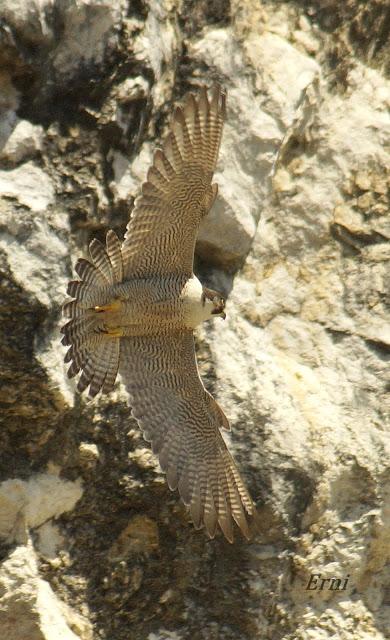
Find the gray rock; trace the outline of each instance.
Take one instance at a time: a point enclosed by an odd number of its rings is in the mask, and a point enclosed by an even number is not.
[[[0,191],[3,197],[9,198],[13,198],[30,209],[35,212],[45,210],[49,205],[54,203],[54,191],[49,176],[32,162],[29,162],[14,169],[7,171],[0,171]]]
[[[10,163],[15,164],[32,156],[41,150],[41,146],[43,135],[43,128],[40,126],[36,126],[25,120],[16,120],[13,124],[11,135],[0,134],[0,137],[6,137],[6,143],[0,151],[0,162],[3,161]],[[3,123],[2,129],[4,133],[5,123]]]
[[[72,510],[82,494],[80,482],[68,482],[60,480],[54,472],[32,476],[27,482],[17,479],[7,480],[0,484],[0,511],[1,515],[0,526],[0,537],[12,542],[14,536],[16,540],[24,535],[23,530],[34,529],[40,526],[50,519],[59,517],[63,512]]]
[[[36,558],[31,543],[26,546],[21,545],[11,552],[0,568],[0,626],[6,640],[18,640],[23,637],[32,640],[92,640],[91,628],[87,621],[60,601],[51,588],[48,582],[40,577]]]

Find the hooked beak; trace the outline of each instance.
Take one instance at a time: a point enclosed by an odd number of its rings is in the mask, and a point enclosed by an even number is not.
[[[224,319],[225,321],[226,317],[226,314],[224,310],[225,306],[225,302],[222,298],[217,300],[213,300],[215,306],[211,313]]]
[[[225,301],[223,297],[216,291],[203,287],[202,301],[204,305],[206,298],[212,301],[214,306],[213,310],[211,312],[212,315],[218,316],[225,320],[226,318],[226,314],[224,310],[225,308]]]

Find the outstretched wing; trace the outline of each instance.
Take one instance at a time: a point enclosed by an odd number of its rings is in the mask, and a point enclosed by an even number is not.
[[[184,106],[176,108],[172,120],[171,131],[163,143],[163,148],[155,152],[152,166],[148,171],[147,180],[142,186],[142,192],[135,202],[122,247],[125,277],[145,277],[156,274],[177,273],[190,276],[193,269],[193,258],[196,235],[200,222],[212,205],[217,194],[217,186],[211,183],[218,156],[226,110],[225,104],[226,96],[219,86],[215,86],[209,99],[206,88],[202,88],[197,99],[189,93]]]
[[[214,537],[218,524],[228,540],[233,542],[233,521],[235,521],[245,536],[250,538],[249,521],[255,514],[255,507],[222,437],[220,428],[229,428],[227,419],[217,403],[204,387],[198,373],[192,332],[184,332],[171,335],[121,338],[120,373],[129,395],[133,413],[144,433],[145,439],[151,442],[154,453],[158,454],[161,467],[166,474],[170,490],[178,489],[182,499],[189,508],[195,527],[199,528],[204,525],[209,536]]]

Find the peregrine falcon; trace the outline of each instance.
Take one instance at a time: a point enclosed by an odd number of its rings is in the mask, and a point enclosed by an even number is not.
[[[69,282],[67,292],[72,299],[64,304],[63,313],[69,320],[62,328],[62,344],[69,346],[64,361],[71,364],[67,372],[70,378],[81,372],[77,387],[80,392],[88,388],[90,397],[111,391],[119,373],[127,390],[133,414],[158,459],[171,490],[178,490],[197,529],[203,527],[212,539],[219,525],[227,540],[233,541],[234,520],[246,538],[250,538],[250,522],[256,514],[255,507],[221,434],[221,429],[229,429],[228,420],[217,402],[206,390],[199,376],[195,354],[193,332],[198,323],[217,317],[225,318],[225,301],[220,294],[203,286],[193,272],[194,249],[199,224],[211,207],[217,195],[217,185],[211,182],[217,161],[226,111],[226,93],[217,85],[209,93],[202,87],[197,98],[187,93],[184,105],[175,109],[169,133],[160,149],[156,150],[140,195],[136,198],[123,243],[112,230],[108,231],[105,246],[95,239],[89,244],[90,260],[79,259],[75,268],[79,279]]]

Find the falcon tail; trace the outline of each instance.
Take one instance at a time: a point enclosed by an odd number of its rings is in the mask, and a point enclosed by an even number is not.
[[[95,239],[89,245],[91,260],[79,259],[75,267],[80,280],[69,281],[67,293],[74,299],[65,303],[63,307],[63,315],[70,320],[60,329],[63,334],[62,344],[69,347],[65,357],[65,362],[70,364],[67,377],[72,378],[81,370],[82,372],[77,385],[78,390],[82,392],[89,386],[89,396],[94,398],[100,390],[106,394],[113,388],[118,371],[120,342],[119,337],[105,331],[103,320],[104,313],[98,313],[108,308],[103,306],[109,302],[112,286],[123,281],[123,265],[120,241],[114,232],[110,230],[107,234],[105,247]]]

